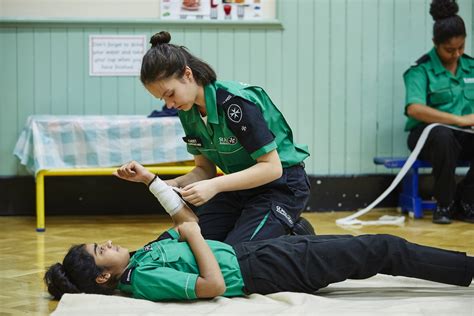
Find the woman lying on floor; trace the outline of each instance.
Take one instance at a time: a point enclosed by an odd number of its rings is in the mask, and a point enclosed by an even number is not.
[[[64,293],[84,293],[113,294],[116,289],[138,298],[155,301],[166,300],[182,300],[223,296],[242,296],[253,293],[266,294],[283,291],[312,293],[333,283],[349,279],[366,279],[379,273],[397,276],[403,276],[462,286],[469,286],[474,276],[474,258],[462,253],[413,244],[399,237],[388,235],[364,235],[355,237],[346,235],[310,236],[283,236],[276,239],[248,242],[233,246],[221,242],[206,240],[201,235],[196,216],[190,209],[167,184],[136,162],[132,162],[121,167],[116,175],[126,180],[145,183],[170,215],[176,226],[134,253],[109,241],[103,244],[82,244],[71,247],[62,263],[53,264],[44,275],[49,293],[59,300]]]

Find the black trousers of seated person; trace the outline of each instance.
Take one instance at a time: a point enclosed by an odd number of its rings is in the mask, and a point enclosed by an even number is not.
[[[433,167],[432,171],[434,178],[434,196],[440,206],[445,207],[449,206],[455,199],[460,199],[469,204],[474,204],[474,134],[458,131],[442,126],[437,126],[432,129],[418,157],[431,163]],[[467,161],[471,161],[471,167],[457,188],[456,186],[455,171],[457,164],[459,160]],[[407,140],[408,146],[412,151],[427,124],[422,124],[411,130]]]
[[[472,281],[474,270],[472,258],[468,257],[463,253],[439,249],[415,244],[398,237],[389,235],[364,235],[355,237],[347,235],[322,235],[320,236],[284,236],[269,240],[242,243],[234,246],[241,269],[245,287],[244,292],[248,294],[254,293],[265,294],[286,291],[312,293],[333,283],[349,279],[366,279],[379,273],[389,275],[411,277],[453,285],[468,286]]]

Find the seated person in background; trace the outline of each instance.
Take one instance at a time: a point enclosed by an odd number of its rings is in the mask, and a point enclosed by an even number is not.
[[[171,216],[175,226],[157,239],[133,253],[109,241],[102,244],[84,244],[73,246],[66,255],[62,264],[56,263],[49,268],[44,277],[50,294],[59,299],[65,293],[88,293],[111,294],[117,289],[138,298],[155,301],[166,300],[184,300],[215,297],[220,295],[229,297],[242,296],[253,293],[266,294],[283,291],[312,293],[333,283],[349,279],[362,279],[370,277],[378,273],[411,277],[468,287],[474,276],[474,258],[461,253],[413,244],[401,238],[388,235],[366,235],[354,237],[346,235],[308,236],[283,236],[269,240],[246,242],[233,246],[217,241],[205,240],[191,210],[167,184],[138,164],[133,162],[119,169],[116,175],[127,180],[145,183]]]
[[[434,48],[428,53],[422,56],[404,75],[406,90],[406,100],[405,113],[408,117],[405,130],[410,132],[408,138],[408,147],[413,150],[424,128],[431,123],[440,123],[462,127],[474,127],[474,59],[464,54],[466,31],[464,23],[461,17],[457,15],[458,5],[452,0],[432,0],[430,13],[435,21],[433,31],[433,38]],[[431,163],[435,182],[434,187],[434,196],[437,201],[437,207],[433,214],[433,222],[439,224],[450,224],[453,216],[461,220],[474,223],[474,173],[472,169],[474,157],[474,135],[441,126],[437,126],[431,131],[419,157]],[[471,167],[462,182],[456,187],[455,176],[455,170],[458,160],[464,160],[471,161]]]

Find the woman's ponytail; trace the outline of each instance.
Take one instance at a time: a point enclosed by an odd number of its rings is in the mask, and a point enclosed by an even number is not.
[[[157,81],[175,77],[178,78],[183,76],[187,66],[192,70],[194,78],[199,85],[203,86],[211,83],[216,80],[216,75],[212,67],[202,60],[193,55],[183,46],[170,44],[171,38],[170,32],[162,31],[152,36],[150,40],[151,47],[144,56],[142,62],[140,78],[141,82],[145,85]]]
[[[449,40],[454,37],[466,36],[466,31],[464,22],[461,17],[457,14],[459,10],[458,5],[455,0],[433,0],[430,7],[430,12],[435,22],[433,28],[433,40],[436,45],[447,42]]]

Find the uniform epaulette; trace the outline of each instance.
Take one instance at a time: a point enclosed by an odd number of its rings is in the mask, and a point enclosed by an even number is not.
[[[234,97],[234,95],[226,90],[219,88],[218,88],[216,92],[216,100],[217,104],[223,105],[224,104],[233,97]]]
[[[423,63],[428,62],[430,59],[429,54],[425,54],[419,58],[415,63],[415,65],[419,65]]]
[[[132,275],[135,269],[135,267],[130,267],[132,268],[128,268],[125,270],[120,278],[120,283],[124,284],[125,285],[130,285],[131,283]]]
[[[469,59],[474,60],[474,57],[471,56],[466,54],[463,54],[462,56]]]

